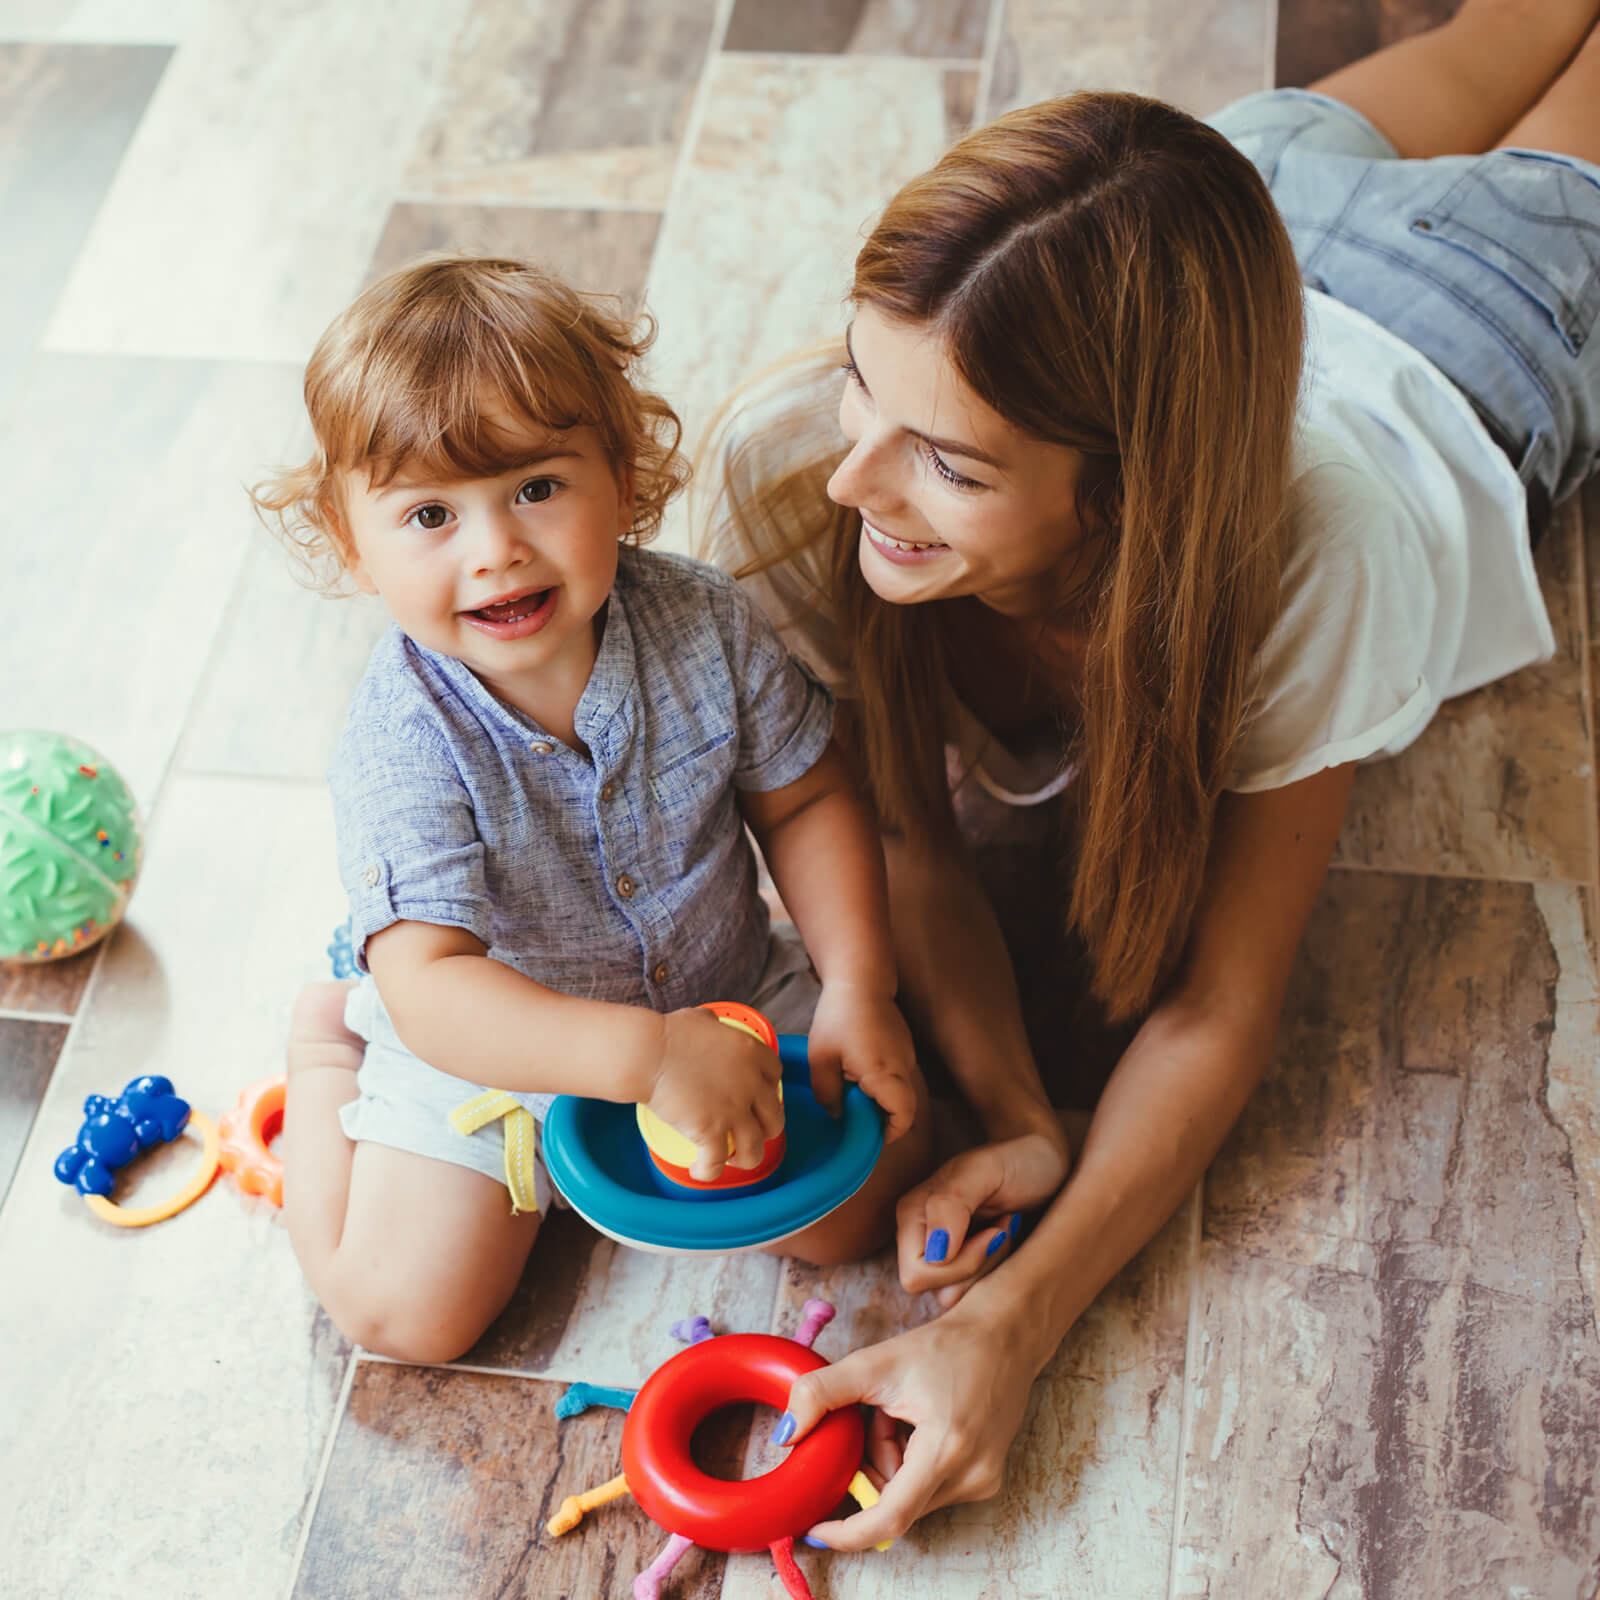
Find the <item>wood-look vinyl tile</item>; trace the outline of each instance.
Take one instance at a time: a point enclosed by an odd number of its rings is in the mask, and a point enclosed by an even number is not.
[[[1160,0],[1007,0],[986,117],[1049,97],[1087,89],[1132,91],[1163,98],[1197,115],[1208,115],[1239,96],[1271,86],[1274,6],[1271,0],[1200,0],[1194,5],[1178,6]]]
[[[650,209],[664,206],[718,9],[714,0],[550,0],[531,8],[526,0],[473,0],[446,67],[440,100],[426,121],[402,181],[408,199],[573,207],[608,205]]]
[[[0,1205],[4,1200],[68,1030],[64,1024],[0,1018]]]
[[[96,748],[120,771],[147,815],[216,640],[228,627],[227,605],[250,544],[261,537],[242,486],[282,452],[299,410],[298,373],[282,367],[58,355],[36,357],[28,370],[29,401],[0,433],[0,476],[30,530],[49,529],[49,537],[19,537],[6,554],[7,588],[26,599],[10,608],[0,639],[0,726],[41,726],[72,734]]]
[[[280,1068],[289,1007],[301,983],[327,970],[321,947],[340,904],[327,802],[320,785],[173,778],[166,786],[128,922],[112,936],[95,986],[58,1062],[0,1217],[0,1368],[6,1426],[0,1430],[0,1534],[7,1595],[161,1595],[164,1600],[213,1600],[220,1586],[241,1600],[281,1600],[289,1585],[300,1527],[324,1454],[350,1352],[308,1290],[275,1207],[241,1196],[226,1177],[183,1213],[150,1229],[121,1230],[98,1220],[49,1170],[52,1157],[76,1138],[87,1093],[112,1093],[143,1072],[165,1073],[181,1095],[213,1119],[233,1106],[243,1086]],[[129,1175],[139,1204],[176,1189],[197,1160],[195,1135],[143,1157]]]
[[[1595,992],[1575,889],[1333,872],[1316,909],[1291,986],[1276,1060],[1209,1174],[1177,1594],[1426,1594],[1444,1600],[1493,1593],[1588,1597],[1600,1576],[1600,1510],[1591,1475],[1600,1440],[1600,1330],[1596,1327],[1595,1190],[1600,1154],[1595,1125]]]
[[[713,63],[698,137],[656,248],[646,299],[661,325],[651,364],[652,380],[678,407],[692,451],[715,408],[738,382],[787,351],[843,330],[845,292],[863,226],[901,183],[935,161],[950,141],[951,91],[944,67],[897,58],[722,56]],[[682,530],[675,524],[662,540],[666,548],[681,548]]]
[[[212,0],[0,0],[0,40],[17,41],[82,42],[96,44],[180,44],[205,16]]]
[[[1275,84],[1302,87],[1387,45],[1446,21],[1458,8],[1458,0],[1278,0]]]
[[[0,417],[18,400],[23,370],[55,306],[60,287],[79,250],[172,52],[162,47],[4,43],[0,45],[0,231],[8,242],[0,257]]]
[[[810,0],[778,6],[766,0],[736,0],[722,47],[729,52],[838,53],[976,59],[983,55],[990,8],[994,0]]]
[[[675,1348],[669,1327],[681,1319],[705,1314],[718,1329],[754,1329],[766,1327],[780,1271],[778,1259],[756,1251],[727,1255],[667,1255],[628,1248],[598,1234],[573,1213],[559,1210],[543,1224],[522,1281],[509,1306],[462,1361],[470,1366],[540,1374],[607,1385],[637,1387]]]
[[[398,204],[391,211],[368,274],[371,279],[425,251],[445,250],[514,257],[538,262],[584,292],[619,297],[629,313],[636,312],[642,300],[661,219],[659,213],[648,211],[605,211],[503,206]]]
[[[303,363],[318,335],[359,285],[398,183],[440,88],[439,61],[467,12],[467,0],[413,0],[399,8],[381,0],[349,0],[339,5],[307,5],[301,0],[265,0],[251,6],[212,5],[175,55],[122,162],[45,333],[45,348]]]
[[[16,1011],[70,1015],[75,1012],[92,975],[100,953],[97,946],[78,955],[42,964],[0,963],[0,1011]]]
[[[599,1507],[570,1532],[553,1537],[544,1526],[566,1496],[600,1485],[621,1472],[622,1413],[601,1408],[561,1421],[553,1411],[565,1385],[545,1381],[363,1360],[358,1364],[293,1593],[304,1600],[390,1600],[390,1596],[510,1597],[607,1597],[631,1593],[632,1577],[651,1562],[667,1539],[630,1497]],[[693,1550],[678,1563],[666,1590],[677,1600],[716,1600],[727,1557]]]
[[[1558,649],[1554,658],[1445,703],[1419,739],[1397,758],[1360,768],[1335,859],[1340,864],[1412,872],[1504,879],[1588,883],[1595,882],[1595,758],[1586,697],[1586,638],[1582,532],[1576,505],[1571,503],[1553,519],[1535,558]]]

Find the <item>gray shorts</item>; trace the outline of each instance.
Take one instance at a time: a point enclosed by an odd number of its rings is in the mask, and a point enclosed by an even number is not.
[[[1600,167],[1573,157],[1517,148],[1423,160],[1400,159],[1393,145],[1364,116],[1338,100],[1306,90],[1281,89],[1246,96],[1208,119],[1259,169],[1287,226],[1306,283],[1370,317],[1424,355],[1460,388],[1519,472],[1537,522],[1600,465]]]
[[[505,1174],[504,1123],[496,1120],[467,1137],[456,1132],[449,1119],[450,1112],[483,1092],[483,1086],[439,1071],[410,1052],[394,1033],[369,975],[353,986],[346,1001],[345,1024],[367,1042],[357,1081],[359,1095],[340,1109],[341,1126],[349,1139],[374,1143],[462,1166],[503,1183]],[[766,963],[749,1003],[764,1013],[780,1033],[807,1033],[821,990],[794,924],[780,922],[772,927]],[[541,1155],[535,1162],[535,1190],[540,1212],[546,1215],[554,1192]],[[525,1093],[514,1096],[541,1121],[554,1096]]]

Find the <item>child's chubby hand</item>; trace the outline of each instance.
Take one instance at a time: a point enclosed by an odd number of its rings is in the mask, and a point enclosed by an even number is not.
[[[917,1105],[915,1056],[910,1031],[893,999],[881,991],[859,987],[846,980],[825,981],[809,1033],[809,1056],[813,1093],[818,1101],[831,1115],[838,1115],[846,1078],[855,1083],[881,1107],[889,1119],[884,1142],[892,1142],[912,1127]]]
[[[756,1167],[762,1159],[766,1140],[783,1130],[784,1116],[779,1090],[781,1067],[779,1054],[744,1030],[724,1025],[712,1011],[699,1007],[669,1013],[664,1017],[660,1053],[650,1072],[648,1093],[643,1097],[651,1110],[697,1145],[697,1155],[690,1174],[701,1182],[714,1180],[730,1160],[739,1166]]]

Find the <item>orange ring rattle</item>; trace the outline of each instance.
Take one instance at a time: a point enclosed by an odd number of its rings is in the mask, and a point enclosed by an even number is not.
[[[203,1137],[203,1151],[200,1166],[183,1187],[168,1199],[148,1207],[134,1208],[118,1205],[102,1195],[90,1193],[84,1195],[85,1202],[96,1216],[113,1225],[130,1228],[147,1226],[167,1219],[186,1208],[203,1194],[215,1176],[219,1166],[219,1140],[217,1127],[206,1116],[191,1108],[185,1130],[198,1128]]]
[[[243,1193],[261,1195],[277,1206],[282,1206],[283,1164],[267,1147],[281,1129],[286,1095],[287,1074],[279,1074],[250,1083],[241,1093],[234,1109],[220,1119],[220,1162]]]
[[[690,1346],[657,1369],[636,1394],[623,1427],[622,1458],[627,1489],[652,1520],[703,1547],[726,1552],[757,1552],[826,1518],[842,1498],[859,1468],[866,1436],[860,1407],[850,1406],[826,1416],[773,1471],[745,1482],[713,1479],[693,1462],[690,1445],[695,1430],[714,1410],[750,1400],[784,1411],[793,1382],[828,1363],[796,1341],[767,1334],[728,1334]]]

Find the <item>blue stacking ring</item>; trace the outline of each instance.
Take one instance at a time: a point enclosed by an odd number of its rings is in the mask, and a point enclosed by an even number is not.
[[[693,1191],[670,1184],[656,1169],[639,1134],[634,1105],[572,1096],[557,1097],[542,1127],[542,1155],[555,1186],[585,1220],[619,1242],[651,1250],[690,1253],[722,1252],[768,1244],[799,1231],[843,1204],[864,1184],[876,1164],[883,1142],[883,1116],[877,1105],[855,1085],[847,1087],[839,1119],[830,1118],[811,1094],[806,1037],[801,1035],[779,1035],[779,1053],[783,1066],[786,1154],[776,1174],[752,1191]]]

